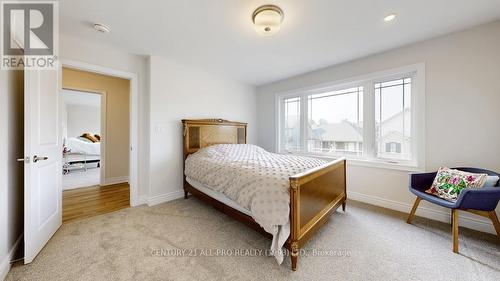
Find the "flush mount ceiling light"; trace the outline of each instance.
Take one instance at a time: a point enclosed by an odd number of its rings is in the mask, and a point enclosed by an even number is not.
[[[396,15],[394,14],[391,14],[387,15],[385,18],[384,16],[384,21],[386,22],[390,22],[394,20],[396,17]]]
[[[103,24],[99,23],[95,23],[94,25],[94,29],[100,32],[101,33],[108,33],[110,32],[110,28],[107,26]]]
[[[255,30],[259,35],[266,36],[270,36],[276,34],[279,30],[284,17],[283,11],[277,6],[273,5],[265,5],[258,8],[253,12],[252,19],[254,24]]]

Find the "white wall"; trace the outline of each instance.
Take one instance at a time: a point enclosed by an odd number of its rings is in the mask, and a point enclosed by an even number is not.
[[[139,111],[138,136],[138,188],[139,200],[146,198],[148,193],[149,179],[149,124],[148,120],[149,116],[149,102],[147,57],[127,53],[119,49],[105,45],[81,40],[82,39],[66,34],[60,34],[60,57],[64,59],[77,61],[137,74],[138,80]]]
[[[248,123],[248,143],[256,143],[256,117],[257,113],[255,89],[256,88],[207,73],[202,70],[159,57],[154,56],[150,57],[150,111],[151,130],[150,155],[151,181],[150,205],[183,195],[182,188],[182,169],[183,165],[182,148],[182,132],[181,119],[214,118],[220,118]]]
[[[101,111],[100,107],[87,106],[77,105],[66,105],[67,119],[67,137],[77,137],[83,134],[83,133],[100,134],[100,119]]]
[[[499,123],[500,117],[500,20],[493,23],[473,28],[465,31],[386,52],[258,87],[258,144],[268,150],[275,151],[275,106],[274,93],[335,81],[379,71],[422,62],[426,63],[426,138],[425,142],[426,170],[435,171],[440,165],[480,167],[500,172],[500,127]],[[351,193],[349,197],[407,212],[414,199],[407,189],[409,172],[349,165],[348,170],[348,189]],[[449,222],[449,211],[424,203],[418,214]],[[461,220],[466,226],[491,232],[494,231],[491,225],[478,217],[467,214],[463,216],[474,220]]]
[[[24,148],[23,133],[23,81],[24,77],[22,71],[6,71],[0,70],[0,280],[3,280],[10,267],[10,261],[13,257],[15,247],[19,245],[15,243],[22,237],[23,229],[23,164],[15,160],[22,157]]]
[[[60,106],[61,113],[62,131],[62,136],[63,140],[67,139],[68,136],[67,123],[68,116],[67,107],[65,103],[62,103],[61,108]]]

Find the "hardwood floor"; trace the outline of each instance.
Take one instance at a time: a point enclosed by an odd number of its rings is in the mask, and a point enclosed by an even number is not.
[[[97,186],[63,191],[63,212],[62,219],[63,223],[107,213],[129,207],[130,205],[130,190],[128,182],[109,186]]]

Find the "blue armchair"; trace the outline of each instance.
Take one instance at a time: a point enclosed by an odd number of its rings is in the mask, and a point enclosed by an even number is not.
[[[474,189],[468,189],[462,190],[456,202],[451,202],[425,192],[432,184],[437,172],[430,173],[410,174],[409,190],[417,196],[415,202],[408,218],[407,223],[411,224],[412,221],[419,204],[422,199],[427,201],[452,210],[452,225],[453,247],[453,252],[458,253],[458,210],[462,210],[476,214],[490,219],[492,222],[498,237],[500,240],[500,224],[495,210],[500,198],[500,189],[498,181],[495,187]],[[491,176],[500,176],[498,173],[484,169],[460,167],[456,169],[463,171],[475,173],[485,173]]]

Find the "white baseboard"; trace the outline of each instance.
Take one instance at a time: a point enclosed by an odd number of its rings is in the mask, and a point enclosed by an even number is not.
[[[6,277],[11,267],[11,262],[13,259],[16,252],[21,244],[21,242],[23,239],[23,234],[21,234],[19,238],[18,238],[9,252],[1,261],[0,266],[0,280],[4,280]]]
[[[356,192],[348,192],[348,198],[354,200],[389,209],[399,211],[405,213],[409,213],[412,207],[411,204],[404,203],[364,194]],[[490,222],[466,216],[459,215],[459,224],[460,226],[484,232],[495,234],[494,227]],[[416,212],[417,216],[428,218],[446,223],[450,223],[450,219],[451,213],[446,211],[427,208],[423,206],[419,206]]]
[[[147,202],[148,206],[152,206],[166,202],[181,198],[184,196],[184,191],[182,190],[177,190],[179,191],[175,191],[164,194],[151,197],[147,200]]]
[[[127,176],[123,176],[123,177],[105,178],[104,181],[103,185],[106,186],[106,185],[110,185],[122,183],[129,182],[129,177]]]
[[[140,195],[137,203],[136,206],[143,205],[143,204],[147,204],[148,202],[148,196],[146,195],[141,195],[141,197]]]

